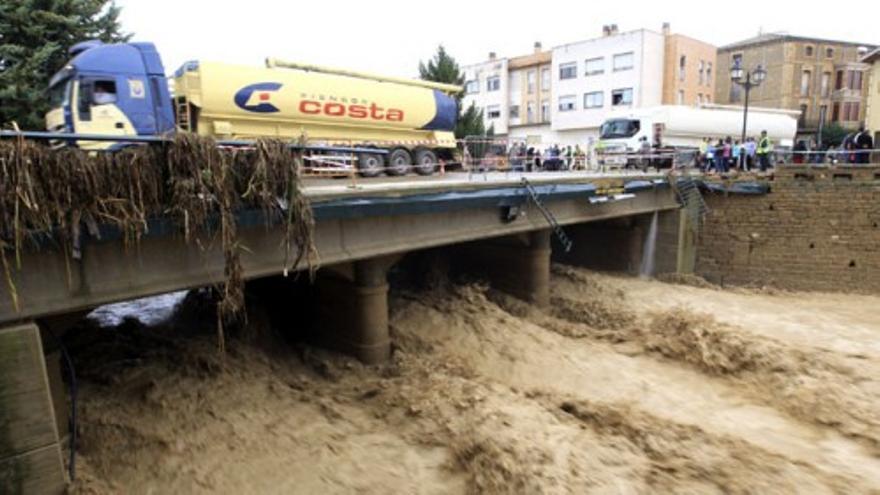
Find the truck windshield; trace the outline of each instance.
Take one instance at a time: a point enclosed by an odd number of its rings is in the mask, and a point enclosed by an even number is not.
[[[58,82],[49,89],[49,100],[51,108],[56,108],[68,102],[70,82],[70,79],[66,79]]]
[[[600,139],[630,138],[639,132],[640,128],[640,123],[638,120],[620,119],[613,120],[609,120],[602,124]]]

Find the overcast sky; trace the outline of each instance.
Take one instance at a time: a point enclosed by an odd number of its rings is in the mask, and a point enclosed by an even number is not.
[[[485,0],[458,1],[338,0],[285,1],[255,0],[116,0],[122,8],[121,21],[125,30],[133,33],[136,41],[153,41],[157,45],[170,75],[186,59],[215,60],[258,65],[268,56],[309,63],[410,77],[417,76],[418,61],[430,58],[440,43],[463,65],[485,60],[491,50],[502,56],[514,56],[531,52],[534,41],[542,41],[545,47],[597,37],[603,24],[617,23],[621,31],[648,28],[659,31],[663,22],[670,22],[674,31],[721,46],[763,32],[784,31],[799,35],[846,40],[880,45],[880,0],[848,0],[835,9],[820,8],[836,4],[825,1],[746,0],[727,2],[617,0],[602,2],[587,0],[572,2],[552,0],[497,2]],[[539,8],[548,15],[538,15]]]

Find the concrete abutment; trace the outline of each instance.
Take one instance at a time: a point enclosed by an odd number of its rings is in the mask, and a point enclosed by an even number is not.
[[[47,494],[58,494],[64,491],[66,480],[52,395],[39,328],[32,322],[0,328],[0,493]]]

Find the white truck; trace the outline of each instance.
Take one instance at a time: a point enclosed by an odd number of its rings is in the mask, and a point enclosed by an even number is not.
[[[709,138],[714,141],[731,137],[735,140],[741,140],[743,125],[743,107],[716,105],[703,105],[699,107],[664,105],[613,112],[600,127],[599,149],[604,157],[604,163],[614,165],[633,163],[644,163],[645,158],[634,158],[633,155],[642,155],[648,148],[654,157],[649,161],[656,166],[671,166],[675,157],[681,160],[695,155],[680,152],[697,150],[704,139]],[[791,148],[796,134],[798,111],[749,107],[746,136],[758,138],[765,129],[776,148]]]

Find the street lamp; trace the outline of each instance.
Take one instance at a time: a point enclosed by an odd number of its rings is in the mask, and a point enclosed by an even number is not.
[[[747,120],[749,101],[749,94],[751,89],[760,85],[766,79],[767,71],[759,64],[753,71],[749,72],[742,68],[741,61],[737,60],[735,64],[730,70],[731,81],[736,84],[744,88],[745,92],[745,96],[743,122],[742,138],[741,143],[745,144],[747,131]]]

